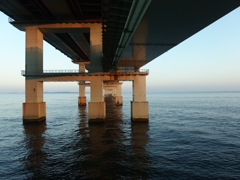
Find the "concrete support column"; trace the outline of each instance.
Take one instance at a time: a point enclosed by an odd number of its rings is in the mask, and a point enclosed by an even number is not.
[[[148,121],[148,103],[146,100],[146,76],[135,76],[133,82],[133,100],[131,103],[131,115],[132,121]]]
[[[27,77],[28,73],[34,73],[38,74],[43,72],[43,34],[35,27],[29,27],[27,28],[26,29],[26,58],[25,65],[26,63],[25,70],[26,75],[25,84],[25,103],[23,103],[23,122],[35,122],[42,121],[46,119],[46,104],[43,100],[43,82],[38,81],[37,78],[31,77]]]
[[[104,120],[106,116],[106,106],[103,95],[103,82],[101,78],[102,77],[96,76],[91,79],[90,88],[91,93],[90,98],[91,96],[91,100],[88,104],[88,117],[90,122],[99,122],[104,121]]]
[[[85,89],[85,85],[81,85],[81,84],[85,84],[85,81],[79,81],[79,90],[78,105],[81,106],[86,106],[86,102]],[[80,63],[79,66],[79,71],[81,72],[85,72],[85,65],[84,63]]]
[[[116,93],[117,95],[116,90],[116,86],[115,86],[113,87],[112,88],[112,96],[115,97],[116,97]]]
[[[90,29],[90,62],[91,60],[90,67],[90,72],[103,72],[102,61],[102,25],[100,24],[93,24]]]
[[[79,66],[79,72],[85,72],[85,63],[81,63],[80,61]]]
[[[120,83],[116,85],[116,95],[115,99],[116,105],[122,105],[122,84]]]
[[[79,87],[79,91],[78,104],[80,106],[86,106],[86,102],[85,89],[85,85],[81,85],[80,83]]]

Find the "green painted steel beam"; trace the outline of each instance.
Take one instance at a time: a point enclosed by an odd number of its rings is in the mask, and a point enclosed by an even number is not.
[[[125,25],[124,28],[125,31],[122,32],[121,38],[118,45],[120,47],[125,47],[123,48],[117,48],[112,64],[111,70],[114,70],[116,66],[119,61],[122,54],[126,47],[129,43],[140,22],[142,19],[152,0],[133,0],[133,3]]]

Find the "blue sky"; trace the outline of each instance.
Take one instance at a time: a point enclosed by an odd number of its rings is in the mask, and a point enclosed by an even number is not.
[[[240,23],[239,19],[240,15],[240,7],[204,29],[146,65],[141,68],[150,70],[150,74],[147,78],[147,92],[178,92],[201,91],[240,91]],[[24,77],[21,76],[21,70],[24,70],[25,64],[25,33],[18,30],[8,23],[8,17],[0,12],[1,31],[0,36],[0,46],[1,52],[0,60],[1,64],[0,69],[0,93],[13,92],[24,92]],[[71,60],[45,42],[44,43],[44,69],[78,69],[78,66],[72,63]],[[78,87],[76,82],[69,82],[65,83],[61,82],[44,83],[44,91],[69,91],[78,92]],[[123,87],[123,91],[131,91],[131,82],[126,82]]]

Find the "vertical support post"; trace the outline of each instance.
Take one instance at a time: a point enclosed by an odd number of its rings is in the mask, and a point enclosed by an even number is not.
[[[29,77],[28,74],[38,74],[43,72],[43,35],[40,31],[40,30],[35,27],[29,27],[27,28],[26,29],[26,56],[25,65],[26,63],[25,70],[26,74],[25,83],[25,103],[23,103],[23,122],[35,122],[44,121],[46,118],[46,104],[43,100],[43,82],[38,81],[37,78],[32,77],[34,76]]]
[[[85,89],[85,85],[81,85],[81,82],[83,81],[79,82],[79,90],[78,105],[81,106],[86,106],[86,102]]]
[[[103,82],[101,78],[102,77],[97,76],[93,76],[91,80],[90,86],[91,96],[90,94],[91,100],[88,104],[88,117],[90,122],[100,122],[104,121],[104,120],[106,116],[106,106],[103,95]]]
[[[131,101],[131,117],[132,121],[148,121],[148,103],[146,100],[146,76],[135,76],[133,82],[133,101]]]
[[[90,62],[91,60],[90,67],[90,72],[103,72],[102,61],[102,26],[101,24],[94,24],[90,29]]]
[[[85,85],[82,84],[85,84],[85,81],[79,81],[79,90],[78,105],[81,106],[86,106],[86,102],[85,89]],[[80,63],[79,66],[79,72],[85,72],[85,65],[84,63]]]
[[[116,97],[116,93],[117,95],[116,90],[116,86],[113,86],[112,89],[112,96],[115,97]]]
[[[122,83],[117,83],[116,88],[116,95],[115,99],[116,105],[122,105]]]

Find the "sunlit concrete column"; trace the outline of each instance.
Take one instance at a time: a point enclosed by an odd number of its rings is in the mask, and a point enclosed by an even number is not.
[[[122,83],[118,83],[116,86],[116,94],[115,99],[116,105],[122,105]]]
[[[85,85],[81,85],[81,82],[83,81],[79,82],[79,90],[78,105],[81,106],[86,106],[86,102],[85,89]]]
[[[90,96],[91,98],[89,103],[88,104],[88,114],[89,122],[99,122],[104,121],[104,120],[106,116],[106,106],[103,95],[103,82],[100,76],[95,76],[93,77],[92,77],[90,85],[90,91],[91,95]]]
[[[112,96],[115,97],[116,97],[116,85],[113,85],[112,90]]]
[[[148,121],[148,103],[146,100],[146,76],[135,76],[133,82],[133,100],[131,103],[131,115],[132,121]]]
[[[79,90],[78,105],[81,106],[86,106],[86,102],[85,89],[85,85],[82,84],[85,84],[85,81],[79,81]],[[85,72],[85,64],[83,63],[79,63],[79,72]]]
[[[28,74],[34,74],[32,73],[38,74],[43,72],[43,34],[37,28],[33,27],[29,27],[27,28],[26,29],[26,58],[25,65],[26,63],[25,72],[26,76],[25,83],[25,103],[23,103],[23,122],[37,122],[42,121],[46,119],[46,104],[43,100],[43,82],[38,81],[38,79],[32,76],[28,76]]]
[[[90,72],[103,72],[102,63],[102,25],[100,24],[93,24],[90,28],[90,62],[91,60],[90,67]]]

